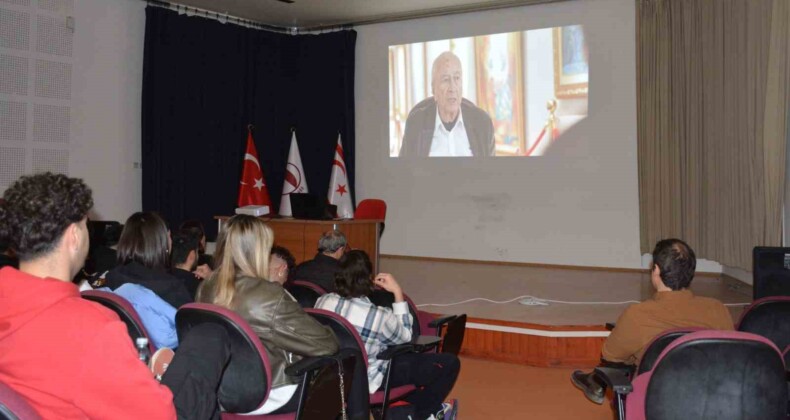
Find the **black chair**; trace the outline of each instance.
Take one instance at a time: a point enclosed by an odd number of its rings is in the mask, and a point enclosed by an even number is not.
[[[301,280],[296,280],[286,284],[286,289],[296,300],[302,308],[313,308],[318,298],[327,293],[323,288],[312,282]]]
[[[388,347],[386,350],[377,355],[377,359],[390,361],[384,377],[383,390],[370,394],[367,380],[368,356],[361,338],[354,326],[341,316],[333,312],[320,309],[309,309],[305,311],[323,324],[328,326],[332,329],[340,344],[341,349],[347,350],[359,355],[355,370],[357,374],[354,379],[355,385],[349,398],[349,405],[356,407],[365,407],[362,413],[353,413],[355,418],[367,418],[368,413],[372,413],[377,419],[386,420],[388,414],[387,409],[391,403],[403,399],[418,388],[413,385],[404,385],[391,388],[389,382],[391,361],[403,354],[428,351],[438,346],[440,339],[436,337],[416,337],[412,342]],[[376,409],[370,410],[370,406],[379,407]]]
[[[766,297],[756,300],[744,310],[737,324],[736,330],[760,335],[769,339],[780,349],[785,350],[790,344],[790,297],[786,296],[775,296],[773,297]]]
[[[780,296],[790,296],[790,247],[768,247],[758,246],[753,249],[753,299],[758,300],[765,297]]]
[[[725,420],[748,419],[785,419],[787,406],[787,389],[785,381],[785,366],[781,353],[774,344],[764,337],[742,332],[705,330],[689,333],[676,339],[662,351],[651,369],[640,374],[631,382],[618,369],[596,368],[595,375],[614,390],[619,419],[708,419]]]
[[[331,357],[307,357],[285,369],[288,375],[301,377],[301,387],[300,402],[296,412],[288,415],[239,415],[243,413],[250,413],[262,407],[268,398],[271,387],[271,368],[268,355],[262,343],[248,324],[235,312],[219,306],[201,303],[183,305],[176,314],[176,324],[179,338],[183,338],[194,326],[206,323],[221,325],[228,333],[231,346],[231,358],[223,374],[218,392],[218,399],[223,410],[222,419],[261,419],[274,420],[297,419],[335,420],[343,408],[342,401],[349,392],[352,385],[355,361],[353,352],[341,352]],[[341,364],[344,388],[341,399],[339,372]]]
[[[22,396],[2,382],[0,382],[0,420],[39,420],[40,416],[38,414]]]

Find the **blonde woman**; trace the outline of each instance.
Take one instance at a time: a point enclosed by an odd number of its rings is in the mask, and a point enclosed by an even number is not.
[[[247,321],[259,337],[267,352],[272,366],[272,389],[267,401],[257,414],[294,412],[298,404],[297,391],[298,378],[289,376],[284,372],[287,366],[296,362],[305,356],[321,356],[333,354],[338,351],[338,342],[331,330],[320,324],[304,312],[295,300],[277,282],[269,281],[270,252],[274,237],[272,230],[260,219],[245,215],[236,215],[228,220],[218,240],[214,257],[215,271],[199,288],[197,302],[211,303],[231,309]]]

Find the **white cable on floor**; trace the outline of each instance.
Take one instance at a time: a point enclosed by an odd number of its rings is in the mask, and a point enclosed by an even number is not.
[[[530,298],[540,302],[574,305],[620,305],[641,303],[640,301],[630,300],[626,301],[614,302],[575,302],[545,299],[529,295],[523,295],[512,299],[502,301],[498,301],[480,297],[468,299],[463,301],[443,304],[439,303],[429,303],[416,305],[417,307],[432,306],[445,307],[458,305],[475,301],[483,301],[495,304],[504,304],[511,303],[518,300],[526,298]],[[746,306],[751,303],[729,303],[724,306]]]

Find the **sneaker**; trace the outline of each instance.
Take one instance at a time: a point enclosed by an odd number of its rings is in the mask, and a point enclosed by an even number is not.
[[[571,378],[573,384],[578,388],[583,391],[587,399],[596,404],[600,405],[603,403],[605,394],[605,388],[596,381],[594,377],[594,373],[587,373],[577,370],[572,373]]]
[[[174,353],[172,349],[164,347],[157,350],[153,355],[149,363],[149,366],[155,378],[159,381],[161,381],[162,377],[171,363],[174,357]]]
[[[457,412],[458,400],[454,399],[449,402],[442,403],[442,407],[436,414],[429,417],[429,419],[433,418],[437,420],[455,420]]]

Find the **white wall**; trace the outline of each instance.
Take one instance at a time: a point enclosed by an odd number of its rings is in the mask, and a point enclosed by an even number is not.
[[[357,198],[380,197],[388,202],[387,227],[382,239],[382,254],[591,266],[640,268],[641,264],[639,245],[636,140],[635,57],[635,12],[633,0],[577,0],[557,3],[357,27],[356,96]],[[414,159],[388,158],[388,75],[387,46],[392,45],[476,35],[532,29],[583,23],[589,41],[591,77],[588,119],[564,134],[562,147],[555,146],[547,156],[530,158],[449,159],[439,158]]]
[[[143,54],[146,3],[139,0],[76,0],[75,12],[74,66],[72,85],[72,135],[69,171],[71,176],[82,177],[93,190],[95,204],[93,218],[124,221],[132,212],[142,209],[142,183],[141,170],[133,167],[134,162],[141,162],[141,105]]]

